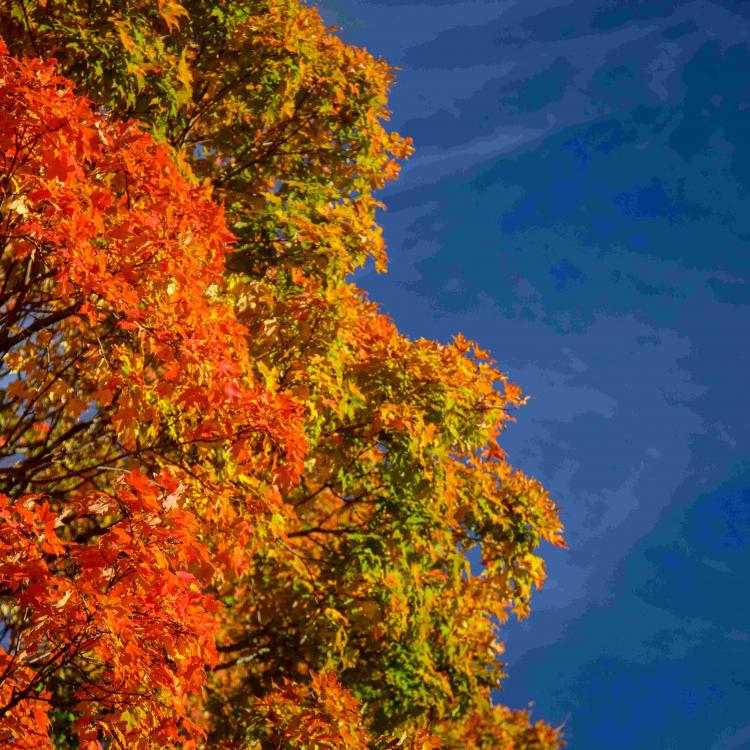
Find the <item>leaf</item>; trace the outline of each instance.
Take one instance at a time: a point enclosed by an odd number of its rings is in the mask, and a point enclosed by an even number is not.
[[[176,489],[172,492],[165,496],[162,502],[162,505],[165,511],[170,511],[177,507],[178,507],[178,502],[182,496],[186,488],[183,483],[179,483]]]
[[[180,23],[179,18],[189,18],[189,12],[178,2],[160,0],[159,4],[160,14],[166,23],[170,32],[179,29]]]
[[[59,609],[63,608],[70,598],[73,592],[73,589],[68,589],[58,601],[54,604],[55,608]]]

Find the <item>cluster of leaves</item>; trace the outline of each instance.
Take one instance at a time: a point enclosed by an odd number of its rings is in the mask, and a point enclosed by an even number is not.
[[[6,628],[0,671],[0,724],[13,746],[98,747],[101,740],[123,747],[366,748],[553,750],[561,746],[560,732],[489,701],[503,675],[498,627],[510,614],[527,615],[532,588],[545,578],[539,543],[563,544],[557,510],[541,485],[510,466],[498,440],[524,398],[477,346],[459,336],[447,345],[405,338],[348,277],[369,258],[381,269],[386,261],[373,193],[396,174],[411,145],[385,128],[391,68],[363,51],[344,44],[300,0],[106,0],[11,0],[0,21],[14,57],[3,55],[0,72],[1,254],[0,370],[0,604]]]
[[[81,740],[102,727],[99,715],[111,715],[114,706],[80,695],[94,679],[118,698],[115,705],[140,707],[138,677],[158,688],[161,710],[150,712],[155,722],[165,712],[186,723],[160,694],[171,686],[174,700],[202,685],[196,674],[213,662],[216,607],[202,599],[189,605],[179,597],[191,597],[193,566],[211,567],[198,539],[212,538],[212,565],[235,557],[236,538],[255,517],[254,509],[275,497],[261,488],[297,482],[305,445],[301,410],[293,398],[269,389],[254,377],[247,348],[247,331],[222,293],[229,234],[220,208],[182,174],[166,148],[135,127],[104,120],[47,64],[37,60],[21,63],[6,55],[0,59],[0,150],[2,162],[2,288],[0,292],[2,371],[0,486],[8,503],[0,582],[11,656],[5,665],[6,714],[27,700],[42,701],[49,683],[61,687],[51,701],[58,706],[91,706],[76,724]],[[143,648],[129,655],[132,671],[151,664],[153,671],[123,675],[115,643],[99,620],[116,617],[115,596],[144,623]],[[145,477],[157,478],[172,516],[162,533]],[[139,501],[125,496],[118,483],[124,473],[133,486],[139,469]],[[174,507],[181,501],[200,513],[201,527]],[[163,662],[181,660],[181,671],[165,674]],[[139,731],[162,737],[149,722],[137,721]],[[38,517],[33,512],[42,494],[48,504]],[[76,608],[89,619],[82,623],[68,615]],[[200,663],[191,665],[183,648],[194,651]],[[148,658],[150,648],[165,649],[162,658]],[[102,653],[112,651],[111,677]],[[120,509],[111,514],[102,492]],[[72,577],[71,589],[60,589],[65,577]],[[61,547],[55,527],[71,545]],[[190,631],[198,646],[181,636]]]
[[[8,652],[0,652],[2,720],[0,739],[10,746],[38,749],[49,746],[49,715],[44,705],[54,700],[70,709],[71,729],[83,747],[98,747],[100,737],[112,736],[124,747],[137,747],[145,734],[155,746],[167,747],[177,738],[177,725],[193,735],[201,731],[190,715],[190,697],[201,692],[207,666],[215,665],[216,601],[204,594],[190,568],[208,563],[207,551],[196,539],[197,522],[193,514],[171,506],[167,489],[137,473],[129,473],[114,495],[95,493],[83,495],[62,520],[47,503],[28,495],[16,502],[0,495],[3,536],[0,546],[0,583],[6,603],[6,625],[11,634]],[[66,540],[61,529],[85,522],[90,540]],[[175,481],[165,475],[161,482],[170,485]]]

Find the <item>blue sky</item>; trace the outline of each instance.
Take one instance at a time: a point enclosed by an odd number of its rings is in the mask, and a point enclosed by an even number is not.
[[[535,700],[537,716],[565,724],[574,750],[742,750],[750,747],[750,449],[748,408],[750,303],[750,3],[730,1],[540,0],[327,0],[321,10],[342,36],[401,68],[392,98],[395,127],[414,139],[417,150],[397,183],[382,193],[389,210],[380,217],[392,256],[388,275],[362,274],[359,280],[407,334],[445,340],[459,330],[491,350],[505,371],[533,397],[504,440],[514,462],[544,482],[560,504],[571,551],[547,550],[549,581],[536,597],[531,618],[506,628],[508,679],[497,699],[517,708]]]

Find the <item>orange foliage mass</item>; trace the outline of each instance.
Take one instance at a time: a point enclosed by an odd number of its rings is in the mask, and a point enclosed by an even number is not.
[[[4,234],[1,347],[10,382],[3,450],[16,461],[0,470],[11,488],[43,488],[48,499],[22,493],[16,501],[1,495],[0,594],[6,603],[2,614],[11,623],[9,652],[0,652],[2,735],[33,749],[48,745],[44,703],[50,696],[45,684],[54,674],[75,686],[66,699],[79,715],[74,726],[83,747],[97,747],[102,731],[133,747],[175,742],[179,731],[195,733],[188,697],[201,693],[206,669],[215,662],[216,601],[201,592],[222,552],[211,559],[198,537],[210,535],[211,525],[251,518],[266,500],[259,486],[244,491],[230,480],[243,473],[283,486],[298,479],[305,445],[300,408],[293,398],[269,390],[255,379],[248,364],[247,331],[221,296],[225,257],[232,245],[220,207],[210,201],[210,191],[191,182],[165,148],[134,126],[111,122],[96,113],[48,63],[15,60],[5,54],[0,59],[0,151],[3,161]],[[211,458],[220,450],[227,454],[219,471]],[[200,515],[200,529],[194,512],[181,509],[187,499]],[[156,476],[150,481],[135,465]]]

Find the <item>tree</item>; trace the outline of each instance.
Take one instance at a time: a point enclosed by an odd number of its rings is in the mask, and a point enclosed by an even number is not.
[[[42,62],[4,63],[19,81],[3,88],[6,167],[3,335],[7,345],[3,432],[18,421],[2,451],[16,463],[2,472],[9,522],[20,529],[7,545],[0,589],[16,655],[36,631],[48,666],[39,671],[22,655],[28,690],[13,706],[20,721],[43,723],[31,693],[50,702],[59,745],[101,734],[120,742],[187,746],[205,731],[211,747],[395,747],[400,736],[417,747],[551,749],[560,745],[559,732],[489,703],[502,675],[498,629],[510,610],[526,616],[532,587],[545,578],[538,543],[563,544],[556,509],[541,486],[510,466],[497,440],[523,398],[483,351],[459,336],[450,345],[408,340],[347,277],[370,258],[382,269],[386,260],[372,193],[393,177],[410,144],[384,128],[391,69],[363,51],[345,45],[297,0],[194,3],[158,2],[14,2],[0,20],[16,54],[55,55],[58,69],[95,100],[98,115]],[[112,638],[98,647],[32,624],[62,600],[65,575],[78,600],[87,575],[104,591],[102,546],[138,560],[136,549],[161,550],[139,578],[116,590],[118,603],[87,604],[102,618],[111,607],[145,627],[141,648],[149,654],[154,623],[172,622],[174,637],[149,657],[159,668],[151,695],[102,700],[120,677],[121,647]],[[15,556],[21,539],[35,540],[45,572],[38,600],[28,601]],[[64,543],[67,556],[92,556],[94,567],[60,568],[61,553],[43,546]],[[179,597],[190,597],[195,644],[183,637]],[[173,580],[179,604],[156,598],[148,581]],[[183,647],[192,654],[189,679],[165,664],[184,662]],[[472,572],[466,555],[479,552],[484,568]],[[137,119],[153,136],[113,118]],[[229,234],[212,196],[226,206]],[[128,525],[129,541],[113,535]],[[49,645],[66,648],[61,661]]]

